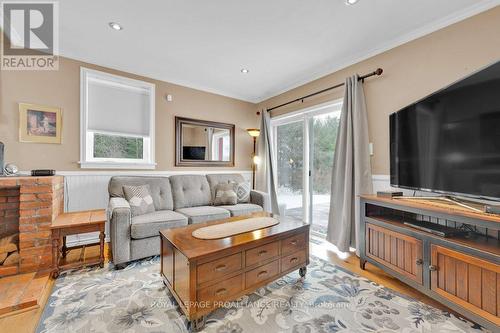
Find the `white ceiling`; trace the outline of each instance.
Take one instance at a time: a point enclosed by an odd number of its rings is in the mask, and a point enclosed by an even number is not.
[[[63,56],[253,102],[258,102],[391,48],[498,5],[500,0],[360,0],[356,5],[346,6],[343,0],[128,0],[61,0],[60,5],[60,52]],[[121,31],[114,31],[107,26],[110,21],[118,22],[125,28]],[[240,72],[242,67],[250,69],[248,75]]]

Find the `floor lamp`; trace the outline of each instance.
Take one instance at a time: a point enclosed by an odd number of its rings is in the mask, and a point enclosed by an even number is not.
[[[248,134],[253,138],[253,144],[252,165],[252,189],[255,189],[255,185],[256,181],[255,182],[256,174],[256,169],[258,161],[258,157],[256,154],[256,141],[260,134],[260,130],[259,129],[251,128],[252,129],[247,129]]]

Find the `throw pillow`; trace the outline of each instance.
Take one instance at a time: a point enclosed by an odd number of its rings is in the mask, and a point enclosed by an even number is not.
[[[130,205],[131,210],[132,217],[145,214],[155,212],[155,208],[151,194],[149,185],[143,185],[139,186],[123,186],[123,190],[126,198]]]
[[[217,183],[215,190],[215,194],[214,205],[233,205],[237,204],[238,200],[234,184],[228,183],[219,183],[218,185]]]
[[[250,197],[251,187],[249,182],[243,182],[241,183],[234,183],[238,200],[238,203],[246,203],[250,202]]]

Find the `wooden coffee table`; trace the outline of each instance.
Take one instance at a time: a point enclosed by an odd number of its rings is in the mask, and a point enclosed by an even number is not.
[[[191,330],[196,331],[202,329],[205,323],[205,316],[216,308],[223,306],[225,302],[235,300],[297,269],[303,278],[306,273],[306,266],[309,262],[309,225],[290,217],[278,217],[280,223],[271,227],[215,240],[204,240],[195,238],[191,235],[194,230],[205,226],[236,221],[251,217],[272,216],[266,213],[257,213],[250,216],[238,217],[169,229],[161,231],[161,273],[164,282],[189,320]]]

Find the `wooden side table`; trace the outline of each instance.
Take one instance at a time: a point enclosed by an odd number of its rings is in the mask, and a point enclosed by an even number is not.
[[[57,278],[62,270],[70,269],[99,264],[102,268],[104,265],[104,247],[105,231],[106,213],[104,209],[95,210],[67,213],[60,214],[51,225],[52,237],[52,254],[53,258],[52,263],[52,277]],[[98,259],[86,261],[82,260],[76,262],[60,265],[61,254],[65,259],[67,251],[93,245],[100,245],[100,254]],[[66,246],[66,236],[90,232],[99,232],[99,241],[98,243],[69,247]]]

